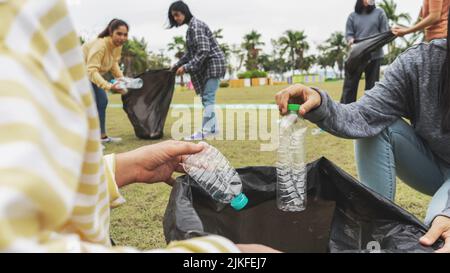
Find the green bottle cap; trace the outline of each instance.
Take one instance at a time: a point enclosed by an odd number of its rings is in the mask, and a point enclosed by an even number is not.
[[[299,104],[288,104],[288,111],[292,111],[299,112],[301,108],[301,105]]]

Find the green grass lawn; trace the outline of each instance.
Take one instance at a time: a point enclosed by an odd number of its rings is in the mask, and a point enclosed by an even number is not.
[[[111,234],[117,244],[137,247],[141,249],[147,249],[164,247],[165,243],[162,226],[162,220],[171,189],[163,183],[156,185],[133,185],[121,190],[127,200],[126,204],[112,211],[112,223]],[[353,141],[340,139],[325,133],[318,136],[313,136],[309,133],[307,139],[307,157],[309,162],[324,156],[328,158],[350,174],[356,177],[356,172],[353,149]],[[234,167],[257,166],[273,166],[276,159],[276,152],[260,152],[260,141],[210,141],[210,143],[219,149],[230,160]],[[134,149],[144,145],[148,145],[157,142],[139,140],[135,136],[131,125],[122,109],[110,108],[107,114],[108,131],[109,135],[122,137],[124,141],[119,144],[108,145],[105,154],[118,153]],[[235,89],[227,88],[218,91],[217,104],[274,104],[274,94],[283,88],[282,86]],[[397,188],[397,203],[421,219],[425,216],[426,208],[430,198],[419,193],[400,182]],[[338,100],[341,94],[342,82],[327,82],[316,86],[327,91],[334,99]],[[194,91],[177,90],[173,102],[175,104],[194,104]],[[170,112],[165,129],[165,140],[170,139],[171,126],[175,121]],[[110,98],[110,104],[121,104],[120,96],[115,95]],[[311,123],[310,128],[316,128]]]

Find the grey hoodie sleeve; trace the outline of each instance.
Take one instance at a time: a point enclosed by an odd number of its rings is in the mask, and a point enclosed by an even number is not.
[[[409,117],[410,110],[409,107],[408,93],[412,92],[411,85],[410,75],[406,72],[411,64],[403,61],[405,55],[401,56],[386,70],[384,79],[380,82],[371,90],[367,92],[360,100],[354,103],[346,105],[335,102],[326,92],[320,91],[322,102],[321,106],[308,114],[304,117],[314,123],[318,124],[321,128],[338,137],[353,139],[371,137],[378,134],[397,120],[402,117]]]
[[[345,36],[348,43],[350,40],[355,38],[355,32],[353,22],[353,14],[351,14],[348,18],[346,24],[346,29]]]
[[[379,29],[380,33],[386,32],[389,31],[390,27],[389,26],[388,19],[386,14],[383,9],[380,15],[380,25]]]

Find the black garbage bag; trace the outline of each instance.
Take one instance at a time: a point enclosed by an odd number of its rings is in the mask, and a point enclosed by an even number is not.
[[[396,36],[390,31],[388,31],[383,33],[375,35],[362,39],[358,39],[353,42],[355,43],[352,47],[350,51],[347,59],[345,65],[346,74],[352,75],[359,71],[363,68],[366,67],[370,60],[372,53],[377,50],[396,39]]]
[[[352,46],[345,64],[345,80],[344,80],[342,97],[340,102],[344,104],[349,104],[355,102],[357,98],[358,86],[362,74],[366,69],[371,61],[372,53],[378,50],[388,43],[394,40],[397,37],[390,31],[382,33],[362,39],[355,40],[355,44]],[[370,77],[366,77],[366,88],[372,88],[375,83]]]
[[[151,71],[148,71],[139,76],[144,82],[143,88],[131,91],[122,97],[124,111],[126,112],[132,125],[133,125],[136,136],[141,139],[161,139],[163,136],[164,127],[174,93],[175,79],[175,74],[168,70],[155,70]]]
[[[276,169],[272,167],[250,167],[237,170],[242,179],[244,192],[249,197],[249,204],[242,212],[236,212],[230,207],[218,203],[211,198],[188,176],[178,178],[171,195],[164,218],[164,232],[167,242],[214,234],[226,237],[236,243],[254,243],[263,244],[285,252],[303,253],[354,252],[432,252],[444,243],[440,241],[434,247],[425,247],[419,244],[419,238],[426,233],[427,227],[412,215],[383,197],[367,188],[323,157],[308,166],[308,203],[306,211],[291,213],[279,211],[276,206]]]

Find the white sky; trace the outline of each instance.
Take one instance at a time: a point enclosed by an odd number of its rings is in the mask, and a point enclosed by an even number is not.
[[[347,17],[352,11],[356,0],[279,0],[275,1],[259,0],[185,0],[195,17],[206,22],[212,30],[223,28],[224,41],[230,44],[240,44],[244,35],[254,29],[263,34],[263,40],[266,44],[266,50],[270,50],[270,39],[280,37],[287,29],[300,30],[305,30],[312,48],[327,39],[332,32],[344,30]],[[93,37],[103,30],[109,21],[113,18],[119,18],[128,22],[131,27],[130,36],[145,37],[149,44],[150,50],[157,52],[161,49],[165,49],[173,36],[180,35],[185,36],[186,28],[166,30],[168,8],[173,1],[169,0],[67,0],[79,35]],[[408,12],[415,19],[418,15],[423,0],[396,0],[399,12]]]

